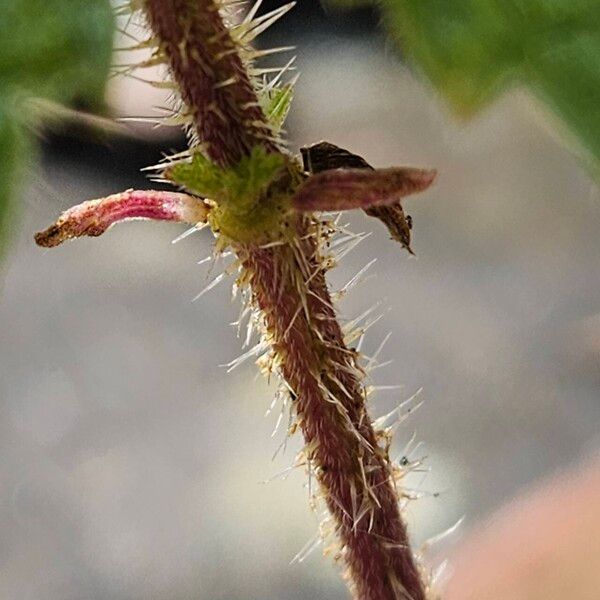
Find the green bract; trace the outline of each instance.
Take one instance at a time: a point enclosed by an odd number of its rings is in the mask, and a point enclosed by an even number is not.
[[[165,173],[166,177],[178,185],[193,193],[206,198],[210,198],[227,205],[233,210],[240,213],[246,212],[254,207],[270,184],[280,172],[285,163],[285,158],[280,154],[270,154],[260,147],[255,147],[250,156],[243,157],[234,168],[222,168],[214,164],[200,152],[196,152],[190,161],[178,163],[168,168]]]
[[[223,193],[226,170],[219,167],[213,163],[201,153],[197,152],[192,157],[190,161],[177,163],[166,169],[164,174],[166,178],[183,188],[199,196],[206,198],[217,198]]]
[[[293,97],[293,83],[274,87],[260,97],[265,115],[277,134],[281,130],[289,111]]]
[[[178,163],[166,169],[165,177],[189,191],[202,197],[213,199],[217,205],[211,212],[211,219],[215,228],[229,237],[238,241],[254,240],[265,235],[278,233],[280,220],[288,211],[290,204],[290,192],[284,184],[280,189],[274,189],[273,183],[282,175],[287,164],[286,158],[280,154],[267,153],[262,147],[255,147],[250,155],[244,158],[233,168],[222,168],[214,164],[200,152],[194,154],[190,161]]]

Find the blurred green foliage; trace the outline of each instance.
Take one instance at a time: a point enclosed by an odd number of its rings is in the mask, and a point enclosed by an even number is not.
[[[4,247],[10,224],[10,215],[14,213],[16,195],[20,187],[26,160],[31,156],[27,149],[32,147],[31,134],[28,128],[28,99],[37,98],[68,104],[76,102],[91,105],[100,105],[109,69],[114,28],[113,15],[109,0],[0,0],[0,163],[2,171],[0,181],[0,250]]]
[[[26,136],[22,128],[10,109],[10,101],[0,94],[0,162],[2,173],[0,180],[0,256],[4,250],[6,235],[14,208],[14,202],[25,165],[28,157]]]
[[[518,83],[525,85],[562,119],[596,168],[600,165],[600,0],[381,0],[386,22],[406,53],[425,74],[458,115],[468,117],[489,103],[511,84]]]

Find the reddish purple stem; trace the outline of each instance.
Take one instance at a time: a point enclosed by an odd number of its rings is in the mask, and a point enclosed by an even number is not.
[[[181,94],[193,118],[197,134],[211,160],[221,166],[227,166],[236,163],[256,146],[261,145],[269,152],[278,152],[279,148],[268,125],[237,47],[219,12],[219,3],[212,0],[146,0],[147,13],[151,27],[160,40],[161,46],[168,56],[174,77],[178,81]]]

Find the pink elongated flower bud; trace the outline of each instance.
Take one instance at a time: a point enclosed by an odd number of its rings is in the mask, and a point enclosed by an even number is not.
[[[207,221],[209,207],[203,200],[183,193],[147,190],[127,190],[127,191],[100,199],[86,201],[69,209],[61,215],[57,221],[45,230],[35,235],[35,241],[39,246],[54,247],[69,239],[84,236],[100,236],[114,223],[132,219],[147,219],[173,221],[194,224]]]
[[[292,203],[295,209],[303,212],[318,211],[335,211],[359,208],[366,209],[377,206],[394,204],[402,197],[426,190],[433,182],[437,173],[435,170],[400,167],[374,170],[360,169],[335,169],[320,172],[308,178],[295,193]]]

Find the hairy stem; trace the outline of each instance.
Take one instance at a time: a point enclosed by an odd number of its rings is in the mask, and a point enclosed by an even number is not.
[[[308,215],[295,217],[294,239],[278,247],[264,248],[257,244],[233,244],[245,269],[242,278],[250,283],[254,300],[262,312],[278,366],[295,399],[295,411],[306,441],[306,455],[320,482],[323,497],[332,515],[354,596],[361,600],[424,600],[425,593],[401,517],[390,463],[366,412],[364,387],[356,353],[345,345],[326,284],[324,266],[318,244],[319,223]],[[269,129],[256,101],[256,95],[233,42],[215,4],[210,0],[146,0],[146,10],[152,27],[169,59],[173,75],[180,87],[183,98],[193,112],[198,135],[213,160],[223,166],[232,166],[255,145],[261,144],[269,151],[279,151],[268,134]],[[227,86],[217,86],[222,81],[231,81]]]
[[[381,448],[365,407],[365,393],[355,352],[345,346],[341,329],[332,306],[314,237],[308,237],[291,247],[271,249],[247,248],[245,261],[255,298],[266,320],[283,376],[294,393],[296,414],[306,442],[307,457],[321,485],[323,496],[332,515],[348,569],[347,575],[356,598],[363,600],[425,599],[425,592],[409,544],[405,526],[402,521],[387,452]],[[299,223],[299,235],[308,226]],[[306,308],[298,312],[304,297]]]
[[[151,26],[161,43],[161,49],[168,57],[173,74],[179,85],[182,97],[192,114],[196,131],[209,157],[220,166],[227,166],[237,162],[257,145],[262,145],[269,151],[278,152],[278,147],[272,137],[271,128],[266,122],[245,67],[230,33],[219,12],[217,4],[211,0],[146,0],[147,12]]]

